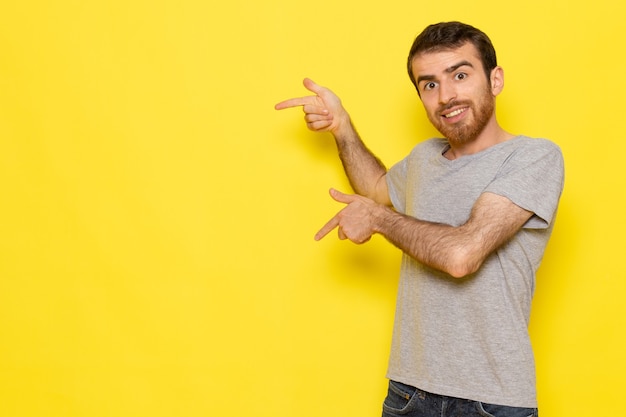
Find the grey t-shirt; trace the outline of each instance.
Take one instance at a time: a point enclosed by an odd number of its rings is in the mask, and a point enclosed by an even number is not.
[[[519,136],[474,154],[450,161],[442,155],[449,146],[444,139],[432,139],[418,144],[407,157],[388,170],[387,181],[391,200],[396,210],[421,220],[458,226],[468,220],[472,206],[482,193],[489,192],[506,197],[518,206],[535,213],[512,239],[489,256],[477,272],[460,280],[423,265],[408,255],[403,255],[391,352],[387,377],[432,393],[496,404],[520,407],[537,407],[534,360],[528,333],[528,323],[536,273],[552,230],[553,222],[563,186],[563,158],[558,146],[547,140]]]

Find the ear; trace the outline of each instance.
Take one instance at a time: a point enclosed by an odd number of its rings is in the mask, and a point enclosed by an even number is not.
[[[496,66],[491,72],[490,78],[491,86],[491,90],[494,97],[500,94],[504,87],[504,72],[501,66]]]

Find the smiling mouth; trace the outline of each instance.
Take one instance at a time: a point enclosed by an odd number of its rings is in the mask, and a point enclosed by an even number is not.
[[[445,118],[451,118],[456,116],[466,111],[467,109],[465,108],[461,108],[463,109],[458,109],[442,116]]]

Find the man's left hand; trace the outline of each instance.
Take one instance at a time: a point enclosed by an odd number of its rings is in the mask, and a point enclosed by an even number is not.
[[[328,234],[332,229],[338,228],[338,233],[340,240],[348,239],[357,244],[361,244],[367,242],[376,231],[375,224],[376,220],[380,218],[380,210],[386,208],[368,198],[354,194],[345,194],[332,188],[329,193],[334,200],[348,205],[331,218],[315,235],[315,240],[320,240]]]

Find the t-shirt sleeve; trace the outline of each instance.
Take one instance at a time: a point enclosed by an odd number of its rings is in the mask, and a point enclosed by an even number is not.
[[[406,182],[408,167],[408,157],[391,166],[387,173],[386,178],[388,188],[389,196],[394,208],[401,213],[406,213]]]
[[[534,229],[548,228],[551,224],[556,211],[563,188],[564,180],[564,162],[560,148],[554,143],[544,139],[534,139],[526,146],[522,147],[512,154],[503,165],[495,179],[487,187],[484,191],[494,193],[506,197],[519,206],[534,213],[534,214],[524,227]]]

